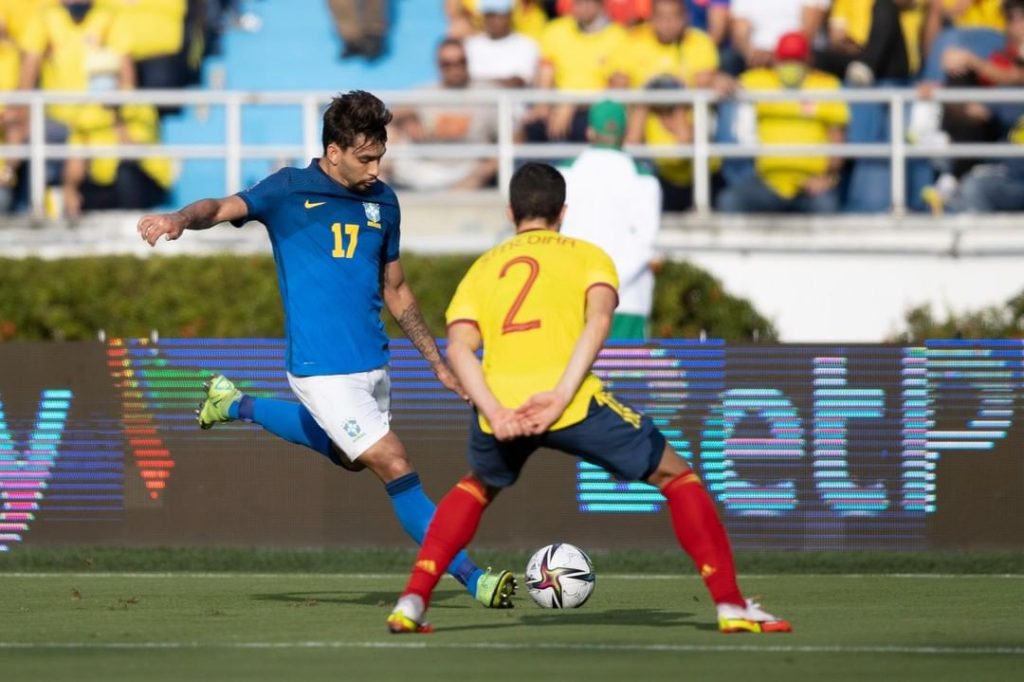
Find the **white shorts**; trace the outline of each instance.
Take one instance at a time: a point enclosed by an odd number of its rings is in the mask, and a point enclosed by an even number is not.
[[[294,393],[332,440],[350,460],[354,461],[368,449],[383,438],[390,431],[390,375],[386,366],[367,372],[349,374],[300,377],[288,373],[288,381]]]

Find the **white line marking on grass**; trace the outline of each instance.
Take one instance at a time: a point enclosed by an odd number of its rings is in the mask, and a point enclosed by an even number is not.
[[[408,572],[382,573],[303,573],[299,572],[269,573],[225,572],[22,572],[0,572],[0,581],[4,578],[142,578],[160,579],[173,578],[221,578],[232,579],[247,578],[270,579],[294,578],[341,579],[366,579],[381,580],[408,576]],[[770,579],[795,577],[808,578],[830,578],[853,579],[875,578],[916,579],[976,579],[981,578],[1024,579],[1024,574],[990,574],[868,573],[840,574],[824,573],[784,573],[758,574],[740,572],[739,577],[745,579]],[[617,580],[652,581],[686,579],[697,579],[697,574],[624,574],[620,573],[598,574],[602,580]]]
[[[698,652],[721,653],[896,654],[925,655],[999,655],[1024,656],[1024,647],[887,646],[805,645],[763,645],[610,644],[560,643],[460,643],[417,641],[310,641],[288,642],[239,642],[217,643],[156,641],[152,642],[0,642],[0,650],[68,649],[75,650],[150,650],[263,649],[270,650],[293,649],[403,649],[418,650],[433,649],[456,650],[505,650],[512,651],[535,650],[637,652],[664,652],[675,653]]]

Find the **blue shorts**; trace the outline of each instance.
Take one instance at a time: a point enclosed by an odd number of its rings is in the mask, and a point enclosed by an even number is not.
[[[620,403],[607,391],[592,397],[587,416],[583,420],[570,426],[537,436],[520,438],[510,441],[499,441],[491,434],[483,433],[475,414],[472,420],[467,457],[473,474],[485,484],[495,488],[508,487],[516,481],[528,458],[539,448],[550,448],[575,456],[603,468],[619,479],[627,481],[644,481],[658,468],[667,441],[649,418]]]

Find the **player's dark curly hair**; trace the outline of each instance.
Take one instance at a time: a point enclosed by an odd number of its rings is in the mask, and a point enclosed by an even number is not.
[[[392,114],[381,100],[369,92],[358,90],[354,90],[334,98],[324,114],[322,140],[325,153],[328,146],[332,142],[344,149],[352,147],[360,135],[364,135],[367,142],[387,143],[387,126],[392,119]]]
[[[540,218],[552,225],[557,221],[565,201],[566,187],[562,174],[549,164],[531,162],[523,165],[513,174],[510,184],[510,202],[514,221],[517,225],[525,220]]]

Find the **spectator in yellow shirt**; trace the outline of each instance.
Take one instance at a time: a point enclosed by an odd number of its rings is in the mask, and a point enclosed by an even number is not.
[[[838,207],[837,177],[842,163],[842,158],[764,156],[757,159],[755,174],[723,190],[718,199],[718,209],[724,212],[799,212],[822,213],[834,212]],[[755,103],[756,136],[761,145],[842,143],[849,118],[848,106],[838,101],[770,101]],[[803,33],[793,32],[781,36],[774,53],[775,67],[749,70],[740,77],[740,86],[749,90],[837,90],[840,86],[837,77],[809,68],[810,47]]]
[[[129,55],[130,47],[123,32],[114,31],[116,13],[110,6],[83,0],[62,0],[62,2],[43,2],[26,22],[19,40],[22,51],[18,89],[31,90],[37,87],[46,90],[71,91],[104,91],[133,88],[135,83],[135,67]],[[87,122],[97,114],[98,104],[53,104],[46,108],[46,127],[44,133],[46,143],[61,144],[66,142],[71,128],[75,127],[79,118]],[[60,180],[60,163],[53,162],[47,167],[47,184],[58,184]],[[27,132],[28,110],[22,106],[17,116],[20,129]],[[108,67],[112,62],[117,66],[113,71]]]
[[[650,20],[629,32],[628,39],[611,58],[612,87],[643,87],[655,78],[665,75],[677,78],[690,87],[709,87],[719,64],[717,47],[708,34],[689,25],[685,6],[678,0],[654,0]]]
[[[631,31],[628,40],[612,60],[611,87],[633,88],[676,89],[684,87],[708,88],[712,86],[719,64],[717,46],[708,34],[689,25],[685,4],[677,0],[653,0],[650,21]],[[692,127],[690,106],[655,106],[638,105],[631,107],[625,142],[664,145],[692,143]],[[659,158],[652,160],[662,189],[664,210],[679,211],[688,209],[692,204],[692,163],[689,159]]]
[[[537,87],[571,91],[596,91],[605,89],[608,85],[612,60],[627,41],[627,33],[623,27],[611,21],[605,12],[601,0],[573,0],[571,15],[561,17],[550,22],[544,32],[541,43],[541,63],[538,74]],[[551,107],[544,105],[535,107],[526,128],[526,137],[532,141],[561,140],[584,141],[586,137],[587,119],[586,108],[568,104]]]

